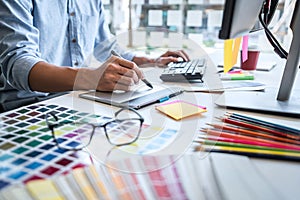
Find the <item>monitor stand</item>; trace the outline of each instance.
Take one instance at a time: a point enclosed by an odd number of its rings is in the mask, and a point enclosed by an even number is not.
[[[276,99],[277,95],[277,90],[274,88],[266,88],[265,92],[243,91],[227,91],[222,94],[215,102],[218,106],[235,109],[259,112],[263,113],[294,117],[300,117],[300,90],[293,90],[294,94],[298,94],[298,96],[292,95],[289,100],[285,101],[279,101]]]

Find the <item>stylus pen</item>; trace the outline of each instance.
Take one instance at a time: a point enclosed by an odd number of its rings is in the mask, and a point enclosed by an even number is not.
[[[145,78],[141,80],[146,84],[146,85],[152,89],[153,89],[153,87],[151,83],[147,80]],[[121,57],[118,53],[113,50],[111,50],[111,54],[113,55],[121,58]]]

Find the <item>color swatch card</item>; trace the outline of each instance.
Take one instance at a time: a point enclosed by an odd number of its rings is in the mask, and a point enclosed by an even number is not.
[[[122,150],[132,154],[145,155],[158,152],[169,146],[175,140],[179,133],[179,131],[175,129],[170,127],[166,127],[151,125],[143,125],[143,128],[140,135],[139,139],[133,144],[120,147]]]
[[[206,112],[206,107],[201,106],[189,103],[184,101],[178,100],[176,101],[174,101],[166,103],[156,106],[156,109],[170,117],[176,120],[180,120],[180,119],[194,115],[200,114],[201,113]]]
[[[16,184],[26,182],[37,179],[43,179],[55,175],[66,173],[72,169],[80,167],[90,163],[89,155],[82,151],[68,151],[57,147],[54,141],[51,133],[46,124],[44,117],[47,112],[54,112],[61,120],[68,120],[97,117],[89,113],[81,112],[68,108],[62,107],[58,105],[31,105],[29,106],[20,108],[0,115],[1,126],[0,127],[0,190],[3,188],[12,184]],[[71,144],[68,140],[65,140],[66,144]],[[72,146],[80,144],[72,142]]]

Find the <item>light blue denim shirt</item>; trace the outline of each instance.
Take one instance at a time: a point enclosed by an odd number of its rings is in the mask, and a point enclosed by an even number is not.
[[[80,67],[89,56],[94,52],[96,58],[101,61],[106,60],[110,55],[111,49],[114,49],[127,59],[132,60],[134,55],[120,49],[111,33],[104,19],[104,12],[101,0],[0,0],[0,65],[2,73],[0,80],[0,89],[14,88],[20,90],[31,91],[28,82],[28,76],[31,69],[37,62],[43,61],[60,66],[65,66]],[[55,81],[55,76],[52,80]]]

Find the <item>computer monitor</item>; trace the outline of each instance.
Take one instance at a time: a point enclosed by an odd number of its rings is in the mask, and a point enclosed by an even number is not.
[[[217,105],[231,108],[235,108],[261,112],[299,117],[300,115],[300,98],[299,91],[292,91],[293,86],[295,81],[299,65],[300,49],[300,0],[297,0],[294,11],[290,27],[293,33],[293,37],[288,54],[286,56],[287,59],[281,81],[279,91],[266,88],[265,92],[225,92],[216,102]],[[258,17],[263,7],[268,0],[226,0],[224,6],[224,10],[222,24],[219,34],[219,39],[230,39],[242,36],[251,32],[255,24],[258,20]],[[272,7],[272,12],[274,12],[276,8]]]
[[[258,23],[258,16],[261,10],[264,0],[229,0],[225,1],[221,28],[219,32],[219,39],[230,39],[240,37],[248,34],[253,31],[260,29]]]

